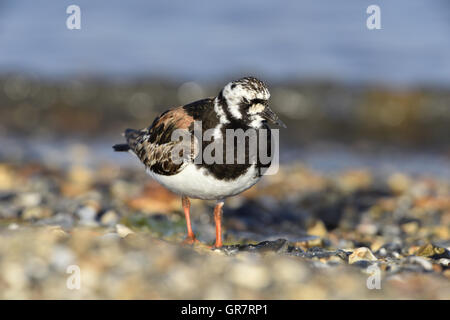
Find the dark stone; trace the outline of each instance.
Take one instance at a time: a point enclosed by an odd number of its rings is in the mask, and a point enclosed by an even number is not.
[[[359,260],[361,261],[356,261],[356,262],[352,264],[352,266],[356,266],[364,269],[368,267],[373,264],[373,262],[366,260]]]
[[[288,247],[287,245],[288,243],[286,239],[277,239],[279,240],[271,241],[264,241],[259,243],[255,245],[251,244],[247,245],[243,245],[238,249],[241,251],[259,252],[261,253],[271,251],[275,252],[279,252],[279,253],[287,251]]]

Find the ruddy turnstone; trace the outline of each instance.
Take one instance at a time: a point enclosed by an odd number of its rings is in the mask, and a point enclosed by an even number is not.
[[[214,216],[216,227],[216,236],[215,247],[222,247],[222,234],[221,229],[222,209],[225,198],[236,195],[248,189],[258,182],[263,174],[261,170],[270,166],[270,156],[268,162],[261,163],[258,151],[256,157],[251,155],[250,134],[241,141],[234,136],[226,135],[241,128],[243,133],[251,130],[259,132],[266,128],[266,146],[270,149],[271,138],[267,120],[280,126],[286,127],[274,112],[267,106],[270,95],[268,88],[263,82],[253,77],[245,77],[228,83],[216,97],[203,99],[189,104],[171,109],[158,116],[149,127],[140,130],[128,129],[124,133],[127,143],[113,145],[114,151],[129,151],[137,156],[145,166],[149,175],[172,192],[181,195],[183,208],[187,225],[187,236],[184,242],[190,244],[197,241],[191,226],[190,217],[190,198],[209,200],[217,200],[214,210]],[[224,161],[198,161],[198,156],[209,149],[211,157]],[[211,132],[209,139],[198,139],[195,130],[199,123],[202,132]],[[174,139],[174,133],[180,131],[188,133],[191,139]],[[222,146],[211,152],[211,142],[222,141]],[[244,144],[244,156],[233,151]],[[231,158],[227,144],[227,136],[232,148]],[[188,149],[179,148],[188,141]],[[181,156],[181,160],[174,158],[174,154]],[[259,141],[256,148],[260,148]]]

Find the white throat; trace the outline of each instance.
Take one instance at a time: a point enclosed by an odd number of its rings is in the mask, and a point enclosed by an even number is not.
[[[220,103],[218,98],[216,97],[214,100],[214,110],[216,113],[219,119],[220,124],[226,124],[230,122],[227,117]]]

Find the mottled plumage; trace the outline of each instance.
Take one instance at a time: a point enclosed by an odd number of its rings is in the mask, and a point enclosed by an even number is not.
[[[256,142],[259,149],[259,139],[266,139],[267,151],[271,149],[271,140],[270,129],[266,123],[267,120],[285,126],[268,106],[269,92],[266,85],[261,81],[252,77],[246,77],[239,80],[228,83],[215,98],[204,99],[179,107],[168,110],[155,119],[149,127],[141,130],[127,129],[124,133],[127,143],[113,146],[116,151],[130,151],[135,154],[145,166],[149,174],[167,188],[183,197],[183,206],[188,224],[188,237],[192,242],[195,238],[190,227],[188,197],[220,200],[214,215],[221,210],[223,204],[222,199],[235,195],[253,186],[262,177],[262,169],[270,166],[270,162],[262,162],[258,152],[251,153],[250,142]],[[263,129],[267,130],[268,135],[264,136],[255,135],[256,141],[247,136],[241,142],[232,137],[235,148],[230,158],[234,160],[230,164],[226,148],[229,143],[227,133],[228,129],[251,133]],[[210,155],[217,161],[210,163],[206,161],[197,161],[211,149],[211,142],[222,142],[221,148],[213,149]],[[173,140],[173,134],[181,132],[175,130],[180,130],[189,139]],[[243,158],[236,151],[241,145],[245,145]],[[221,238],[216,237],[216,247],[222,246]],[[208,129],[213,134],[208,138],[204,136]],[[200,129],[200,137],[193,135]],[[174,154],[182,158],[174,161]],[[216,228],[219,220],[216,216]]]
[[[174,130],[179,129],[189,130],[190,125],[193,123],[193,118],[186,113],[183,107],[178,107],[165,112],[155,119],[150,127],[140,130],[127,129],[125,132],[125,137],[130,150],[137,155],[146,168],[158,174],[165,175],[172,175],[178,173],[184,163],[173,163],[171,153],[173,149],[179,142],[171,140]]]

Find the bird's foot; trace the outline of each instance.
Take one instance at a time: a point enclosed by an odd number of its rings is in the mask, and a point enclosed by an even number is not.
[[[216,243],[212,245],[207,246],[212,250],[218,249],[219,250],[223,248],[223,244],[218,244]]]
[[[187,236],[182,243],[182,244],[187,245],[191,245],[199,243],[199,239],[198,241],[195,236]]]

